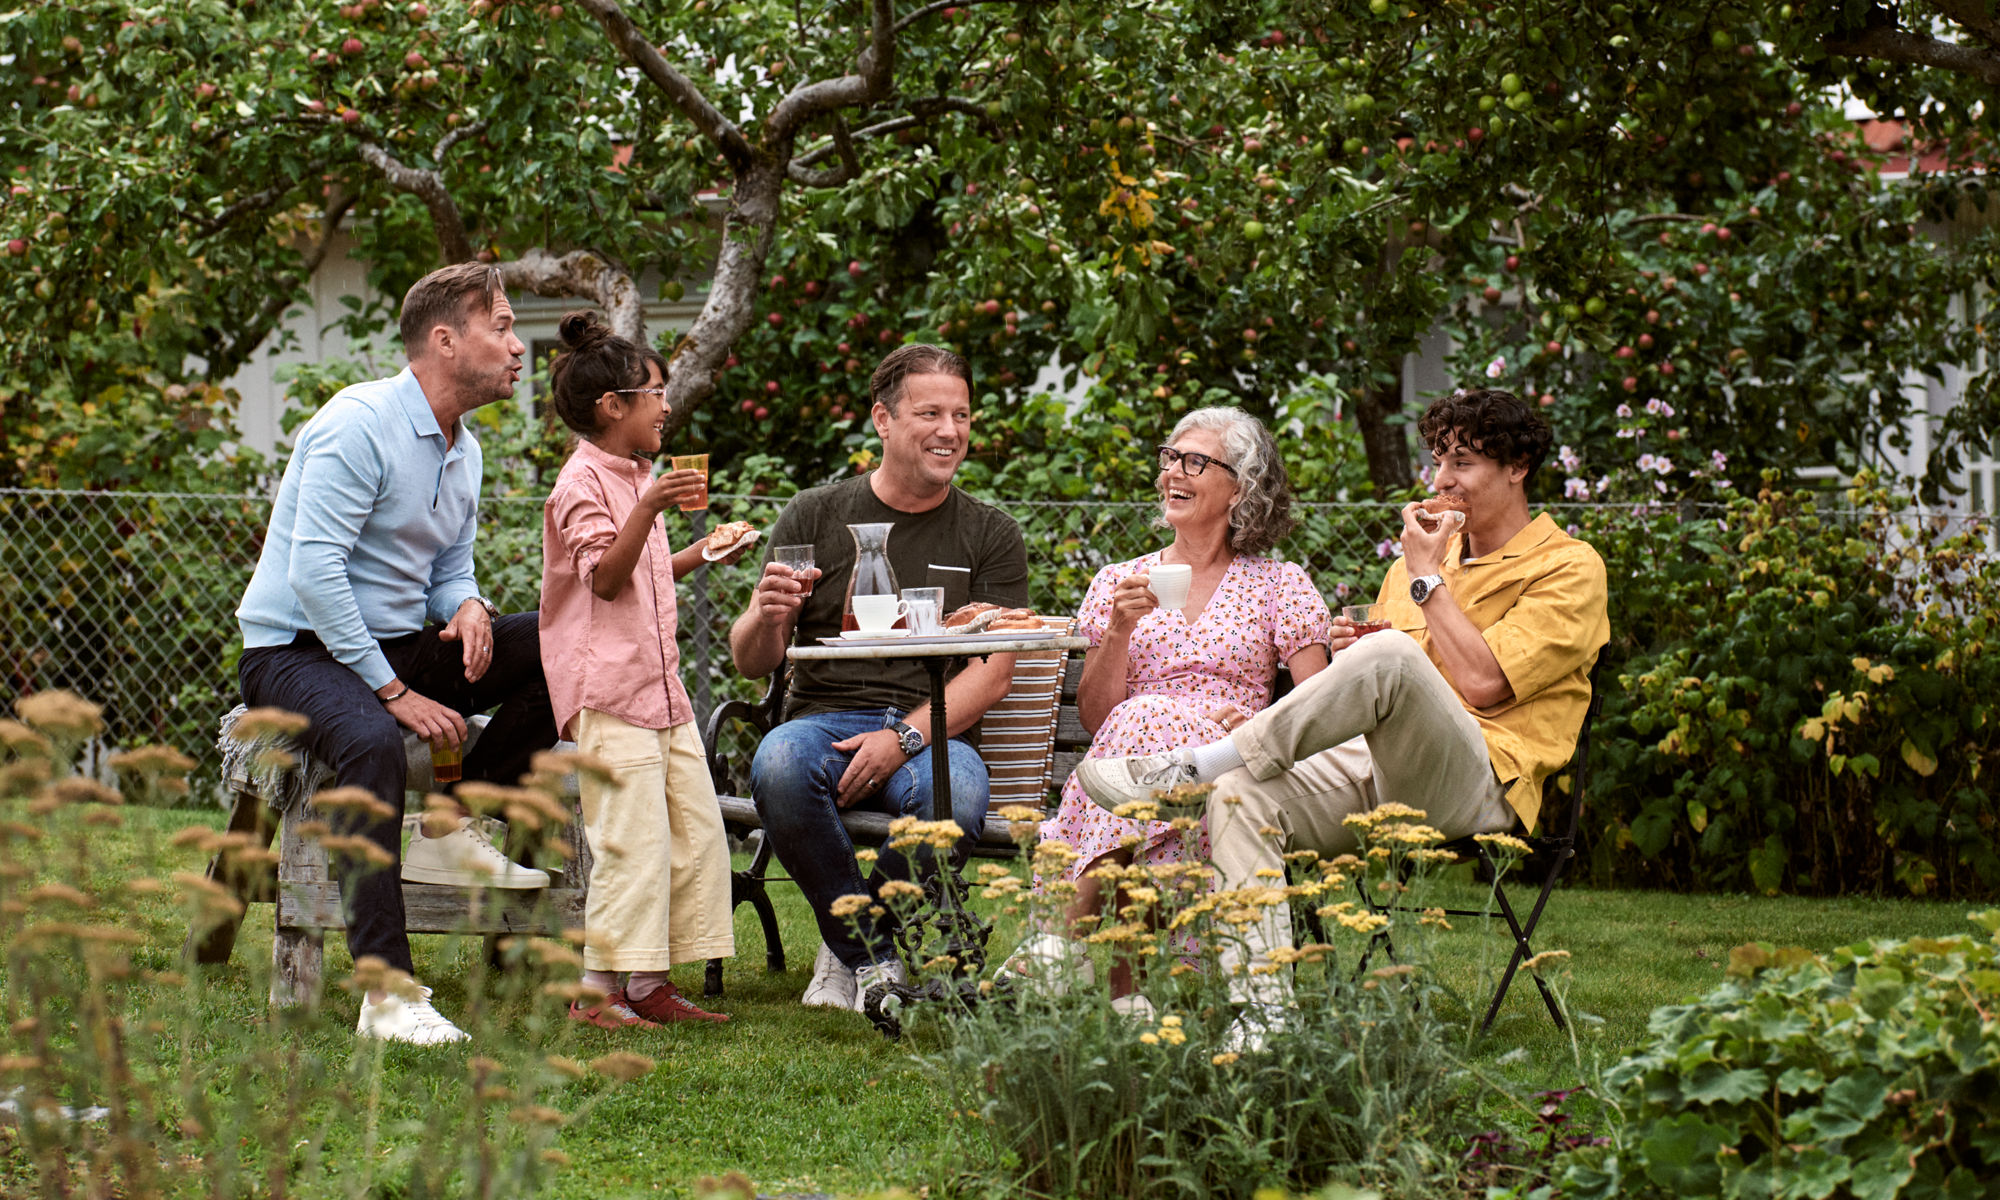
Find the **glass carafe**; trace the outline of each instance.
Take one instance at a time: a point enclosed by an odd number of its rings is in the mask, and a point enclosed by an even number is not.
[[[854,564],[850,571],[843,603],[842,631],[853,631],[859,628],[854,612],[854,598],[857,594],[896,597],[901,593],[887,553],[886,544],[894,523],[883,522],[846,525],[855,542],[856,552]]]

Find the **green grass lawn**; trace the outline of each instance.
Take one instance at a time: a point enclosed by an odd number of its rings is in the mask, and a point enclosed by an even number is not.
[[[560,1000],[500,1003],[502,1027],[546,1051],[586,1060],[625,1047],[656,1059],[654,1072],[621,1088],[586,1079],[542,1099],[568,1112],[590,1100],[587,1113],[561,1130],[556,1144],[569,1158],[553,1194],[575,1198],[686,1193],[697,1177],[741,1170],[764,1192],[858,1192],[921,1182],[953,1143],[946,1097],[912,1062],[912,1044],[885,1041],[860,1016],[798,1007],[817,940],[796,889],[776,887],[790,969],[778,976],[765,971],[761,934],[747,907],[737,914],[738,954],[726,971],[728,1026],[681,1026],[632,1034],[586,1029],[560,1020]],[[1537,948],[1570,950],[1568,1004],[1595,1019],[1577,1021],[1582,1067],[1568,1037],[1551,1025],[1529,979],[1518,980],[1490,1037],[1467,1037],[1468,1057],[1526,1088],[1575,1087],[1640,1039],[1652,1009],[1696,995],[1720,979],[1731,947],[1755,939],[1822,950],[1861,939],[1959,933],[1968,905],[1897,900],[1826,900],[1566,890],[1558,892],[1536,938]],[[201,869],[198,853],[166,844],[173,832],[194,825],[220,826],[220,814],[134,809],[122,831],[98,831],[80,851],[66,843],[39,845],[44,877],[109,885],[132,875]],[[207,969],[200,1007],[183,1037],[187,1068],[197,1072],[233,1029],[264,1017],[273,909],[253,906],[229,966]],[[377,1155],[420,1154],[424,1130],[437,1114],[464,1108],[466,1050],[390,1048],[389,1062],[410,1084],[383,1097]],[[1440,969],[1446,982],[1483,1008],[1480,962],[1491,970],[1503,962],[1508,943],[1498,929],[1482,937],[1473,920],[1438,938]],[[477,939],[419,937],[417,967],[447,1016],[467,1011],[465,980],[480,954]],[[322,1019],[291,1034],[318,1071],[337,1077],[360,1050],[351,1037],[356,998],[330,985]],[[167,898],[135,899],[128,923],[146,939],[133,957],[143,969],[177,967],[183,918]],[[356,1098],[323,1091],[299,1127],[328,1131],[327,1156],[364,1153]],[[339,981],[350,967],[337,935],[328,941],[327,978]],[[683,991],[699,998],[701,969],[693,965],[676,972]],[[1437,1013],[1465,1029],[1468,1012]],[[20,805],[3,805],[1,815],[22,820]],[[16,1151],[10,1166],[17,1181],[25,1168]],[[1013,930],[1002,928],[995,949],[1011,941]],[[1527,1053],[1491,1066],[1518,1046]]]

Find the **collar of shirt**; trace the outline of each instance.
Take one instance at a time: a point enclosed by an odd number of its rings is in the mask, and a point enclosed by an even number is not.
[[[1536,516],[1497,551],[1475,558],[1466,558],[1461,560],[1463,566],[1484,565],[1520,557],[1546,542],[1558,531],[1552,518],[1545,512]]]
[[[607,470],[631,477],[636,482],[641,484],[649,478],[653,464],[649,461],[631,456],[618,456],[610,454],[588,439],[578,438],[575,455],[595,470]]]
[[[410,423],[414,434],[420,438],[438,438],[441,444],[444,440],[444,433],[428,400],[412,368],[407,367],[393,379],[393,392]],[[464,456],[465,427],[463,419],[455,421],[455,431],[444,457],[445,462],[453,461]]]

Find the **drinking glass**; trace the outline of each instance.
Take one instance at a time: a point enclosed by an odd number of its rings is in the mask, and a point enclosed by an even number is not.
[[[911,587],[902,590],[901,596],[905,606],[908,626],[913,634],[920,636],[933,636],[942,633],[942,626],[944,589],[940,587]]]
[[[462,778],[462,749],[443,739],[439,739],[430,743],[434,782],[441,784],[456,782]]]
[[[804,586],[802,596],[812,596],[814,582],[819,573],[815,566],[813,544],[777,546],[772,551],[772,562],[787,568]]]
[[[1390,628],[1386,605],[1381,604],[1345,605],[1341,610],[1341,615],[1352,624],[1357,637]]]
[[[699,471],[702,477],[702,488],[698,496],[681,504],[680,510],[686,512],[705,510],[708,506],[708,454],[698,454],[676,455],[671,457],[671,468],[677,470],[692,470]]]

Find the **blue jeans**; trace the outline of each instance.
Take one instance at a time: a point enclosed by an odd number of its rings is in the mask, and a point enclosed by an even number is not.
[[[872,709],[802,716],[777,726],[761,740],[751,767],[751,792],[774,853],[810,903],[825,944],[848,968],[857,968],[895,957],[889,941],[892,923],[860,913],[856,918],[835,918],[829,910],[838,897],[853,894],[877,895],[884,881],[910,878],[912,866],[901,853],[883,848],[871,874],[865,881],[835,801],[839,781],[854,755],[832,749],[831,744],[886,727],[902,717],[901,711]],[[976,751],[961,739],[949,741],[952,816],[970,840],[978,838],[989,803],[989,772]],[[932,748],[926,748],[895,771],[879,790],[854,805],[859,809],[932,819]]]

